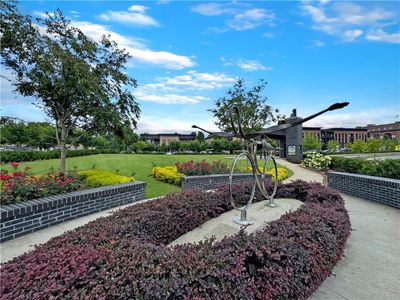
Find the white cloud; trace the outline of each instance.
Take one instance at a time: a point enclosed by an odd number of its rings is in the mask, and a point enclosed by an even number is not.
[[[133,5],[128,8],[128,11],[114,11],[110,10],[100,15],[100,18],[104,20],[113,22],[126,23],[141,26],[151,26],[156,27],[160,26],[159,22],[150,16],[146,14],[147,7],[140,5]]]
[[[266,67],[259,62],[255,60],[243,60],[241,59],[237,61],[237,65],[243,70],[247,72],[259,71],[266,70],[272,70],[272,68],[268,67]]]
[[[140,100],[144,101],[148,101],[165,104],[193,104],[209,99],[198,94],[206,90],[212,90],[232,85],[238,79],[222,73],[202,73],[194,71],[188,71],[185,74],[171,77],[160,77],[156,78],[155,82],[139,86],[135,92],[135,96]]]
[[[325,45],[325,43],[321,41],[317,40],[315,42],[315,46],[318,47],[324,47]]]
[[[274,37],[274,33],[270,32],[265,32],[263,35],[263,37],[269,38],[273,38]]]
[[[225,26],[221,27],[210,27],[209,31],[217,33],[223,33],[230,30],[243,31],[253,29],[262,25],[269,24],[267,25],[274,26],[273,22],[276,18],[274,13],[262,8],[252,8],[247,4],[233,2],[231,3],[212,2],[208,3],[203,3],[192,7],[192,11],[205,16],[214,16],[225,15],[230,17],[225,22]]]
[[[54,16],[54,13],[50,12],[47,12],[34,10],[32,13],[34,16],[45,19],[46,18],[48,18],[48,16]]]
[[[224,66],[230,66],[234,65],[237,66],[246,72],[250,72],[268,70],[272,70],[272,68],[270,67],[265,66],[260,62],[256,60],[249,60],[238,58],[240,59],[227,59],[221,56],[220,60],[222,61]]]
[[[110,35],[112,40],[116,41],[121,49],[125,48],[133,57],[133,64],[139,63],[140,64],[147,64],[162,67],[169,69],[181,69],[189,67],[193,67],[195,63],[192,58],[165,51],[157,51],[149,49],[147,47],[144,40],[128,37],[109,30],[107,26],[92,23],[84,21],[76,21],[71,24],[79,28],[83,31],[83,32],[94,40],[99,41],[102,35]]]
[[[194,131],[191,125],[195,124],[203,128],[205,128],[211,131],[219,131],[219,130],[212,121],[211,117],[201,118],[190,118],[190,121],[172,117],[162,117],[162,118],[150,115],[151,114],[144,114],[141,118],[138,123],[138,133],[171,133],[175,132],[184,133],[189,133]]]
[[[396,111],[396,108],[374,108],[374,109],[358,111],[356,112],[357,117],[356,118],[354,112],[338,113],[331,113],[322,115],[318,117],[303,124],[303,126],[316,126],[325,128],[334,127],[350,127],[363,126],[374,123],[379,124],[391,122],[395,121],[394,118],[395,114],[392,112]]]
[[[208,98],[201,96],[180,95],[176,94],[148,95],[146,94],[136,93],[136,96],[139,100],[153,102],[163,104],[195,104]]]
[[[366,39],[371,41],[375,41],[393,43],[400,43],[400,33],[395,33],[391,34],[387,33],[381,29],[375,29],[377,30],[372,30],[366,35]]]
[[[304,14],[310,16],[313,22],[312,28],[318,30],[322,31],[330,35],[338,36],[343,41],[348,42],[352,42],[361,38],[364,32],[371,32],[364,37],[367,41],[396,42],[400,33],[387,33],[382,30],[383,27],[399,23],[398,17],[393,11],[378,7],[365,4],[364,5],[348,2],[333,2],[331,5],[329,1],[318,2],[320,3],[307,1],[301,4],[301,8]]]
[[[230,14],[235,12],[235,10],[229,7],[222,3],[208,2],[210,3],[203,3],[192,7],[191,10],[199,14],[207,16],[216,16],[224,14]]]
[[[342,33],[343,41],[350,42],[354,41],[356,39],[362,35],[363,31],[359,29],[355,29],[353,30],[346,30],[346,31]]]

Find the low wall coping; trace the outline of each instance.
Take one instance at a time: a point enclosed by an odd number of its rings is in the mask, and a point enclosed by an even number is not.
[[[357,177],[365,179],[382,181],[389,182],[397,184],[400,184],[400,180],[398,179],[389,178],[385,177],[374,176],[361,174],[352,173],[342,172],[333,171],[329,171],[328,174],[335,174],[347,176]]]
[[[131,182],[121,184],[98,187],[62,194],[53,195],[41,198],[34,199],[17,203],[9,204],[5,204],[0,206],[0,220],[6,218],[6,214],[15,211],[23,210],[24,211],[30,209],[35,206],[45,206],[49,208],[51,207],[45,204],[50,204],[58,201],[60,205],[65,204],[66,203],[61,200],[70,199],[71,203],[83,198],[81,196],[85,196],[89,197],[93,195],[99,196],[100,193],[110,193],[126,191],[134,189],[138,189],[145,186],[147,183],[140,181]]]
[[[224,177],[228,177],[231,175],[227,173],[223,173],[225,174],[219,174],[201,175],[187,176],[183,176],[183,179],[188,179],[186,178],[195,179],[199,179],[207,177],[208,178],[215,178]],[[253,176],[253,174],[251,173],[235,173],[233,174],[234,176],[232,177],[239,176]],[[259,176],[263,174],[257,174]],[[271,174],[265,174],[267,176]]]

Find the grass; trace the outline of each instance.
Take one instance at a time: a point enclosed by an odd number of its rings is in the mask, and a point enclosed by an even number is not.
[[[229,165],[233,162],[234,155],[170,155],[136,154],[99,154],[95,155],[67,158],[67,170],[85,170],[95,168],[101,170],[118,171],[121,175],[134,176],[136,180],[147,182],[146,191],[146,198],[156,197],[175,192],[181,191],[180,187],[154,180],[151,176],[151,171],[154,166],[161,166],[174,165],[177,161],[182,162],[190,160],[197,161],[205,160],[210,162],[220,160]],[[51,160],[46,160],[20,163],[20,169],[27,166],[31,167],[30,174],[34,175],[47,173],[52,170],[59,170],[59,159],[53,159]],[[11,171],[12,167],[9,165],[3,165],[0,169]],[[288,170],[288,176],[294,175],[292,171],[282,166],[278,166]],[[239,161],[243,166],[247,165],[245,161]],[[262,166],[262,164],[259,160],[259,165]]]

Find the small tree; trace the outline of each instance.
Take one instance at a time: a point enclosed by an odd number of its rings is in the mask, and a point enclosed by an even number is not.
[[[372,153],[376,153],[381,151],[382,145],[382,140],[374,138],[369,138],[366,144],[366,151]]]
[[[337,150],[340,146],[340,143],[334,140],[329,140],[327,144],[327,147],[328,151],[333,152]]]
[[[213,115],[216,120],[215,123],[221,130],[228,131],[232,131],[231,120],[231,112],[233,107],[237,106],[241,113],[241,123],[244,132],[249,132],[260,129],[271,122],[277,120],[271,107],[272,106],[267,105],[267,98],[261,94],[266,86],[266,82],[262,80],[250,90],[246,90],[243,78],[239,79],[235,84],[232,89],[229,89],[226,96],[222,97],[215,101],[215,107],[208,110],[213,113]],[[236,116],[234,122],[237,126]],[[274,113],[278,113],[277,109]]]
[[[202,131],[198,131],[197,134],[196,140],[197,139],[199,141],[204,141],[205,139],[204,133]]]
[[[351,148],[353,153],[362,153],[366,151],[366,144],[363,140],[359,139],[357,139],[352,143]]]
[[[311,134],[306,134],[303,139],[303,147],[305,151],[310,150],[320,150],[322,145],[318,138]]]
[[[68,135],[75,127],[95,132],[112,132],[122,137],[127,127],[134,128],[140,113],[140,109],[129,89],[136,86],[136,81],[123,72],[124,66],[130,56],[123,50],[118,49],[117,44],[104,35],[100,42],[96,42],[87,37],[77,28],[73,27],[59,9],[45,19],[36,19],[38,24],[33,24],[31,16],[22,16],[16,6],[16,1],[1,1],[0,30],[1,53],[2,63],[14,72],[15,78],[13,83],[15,91],[25,96],[33,96],[38,100],[37,104],[56,124],[56,137],[61,152],[60,173],[64,175]]]

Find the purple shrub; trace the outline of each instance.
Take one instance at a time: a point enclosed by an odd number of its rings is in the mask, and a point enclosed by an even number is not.
[[[191,190],[126,208],[108,217],[99,219],[56,238],[30,252],[2,265],[0,299],[41,299],[46,298],[75,299],[129,299],[134,298],[149,299],[306,299],[312,294],[329,274],[342,255],[350,233],[349,217],[339,194],[318,184],[297,181],[278,187],[279,197],[297,198],[305,203],[299,210],[284,215],[278,220],[272,222],[264,229],[253,234],[240,233],[217,242],[210,240],[196,244],[188,244],[171,247],[165,246],[175,239],[205,222],[231,209],[227,187],[222,187],[214,193]],[[245,203],[250,192],[250,185],[234,186],[235,202]],[[263,200],[259,192],[256,199]]]

